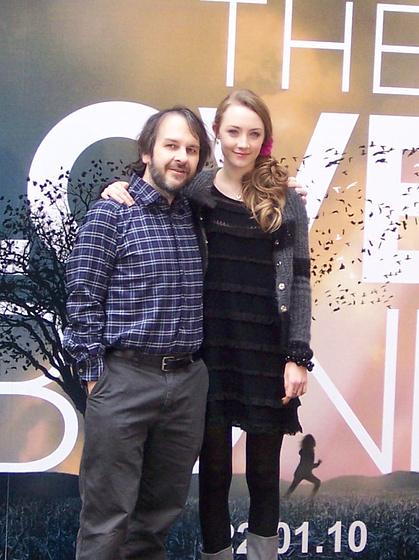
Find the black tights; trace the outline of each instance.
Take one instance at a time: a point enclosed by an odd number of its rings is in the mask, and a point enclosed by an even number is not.
[[[203,550],[210,554],[218,552],[228,547],[231,543],[228,498],[232,475],[232,451],[231,428],[217,427],[207,429],[204,437],[204,441],[200,456],[200,518],[203,541]],[[282,434],[269,435],[265,434],[247,434],[246,445],[246,478],[250,496],[250,501],[248,527],[249,531],[260,536],[269,537],[276,534],[279,520],[279,457],[283,438]]]

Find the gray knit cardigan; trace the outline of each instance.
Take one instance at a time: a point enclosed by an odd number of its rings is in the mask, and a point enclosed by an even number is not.
[[[310,261],[308,241],[308,221],[305,207],[300,195],[291,188],[287,194],[287,200],[284,208],[282,224],[278,230],[272,234],[273,244],[273,251],[272,256],[276,271],[276,293],[281,329],[281,350],[285,355],[287,361],[293,361],[302,365],[311,365],[310,360],[313,355],[310,345],[311,303],[310,270]],[[207,252],[205,231],[203,227],[202,210],[206,207],[215,208],[216,202],[211,192],[216,170],[203,170],[184,191],[193,211],[205,267],[207,262]],[[282,242],[287,239],[287,243]]]

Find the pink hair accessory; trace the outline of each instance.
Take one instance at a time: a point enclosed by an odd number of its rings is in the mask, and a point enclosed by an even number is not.
[[[268,141],[263,142],[260,151],[259,156],[267,157],[271,156],[274,140],[272,136]]]

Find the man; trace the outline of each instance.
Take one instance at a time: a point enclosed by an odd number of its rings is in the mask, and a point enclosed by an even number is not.
[[[198,455],[202,439],[208,381],[206,369],[198,354],[202,339],[202,263],[190,208],[181,191],[202,168],[210,153],[210,145],[202,122],[189,109],[178,107],[153,115],[147,122],[138,140],[139,160],[133,165],[130,192],[136,203],[129,207],[110,200],[98,202],[88,213],[79,234],[67,268],[69,324],[64,333],[64,344],[89,392],[85,420],[85,440],[80,473],[82,505],[76,555],[77,560],[102,560],[133,559],[162,560],[167,558],[164,545],[169,528],[181,512],[186,501],[192,469]]]

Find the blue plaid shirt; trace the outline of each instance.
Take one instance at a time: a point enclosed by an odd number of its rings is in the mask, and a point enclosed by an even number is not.
[[[64,346],[77,368],[80,377],[88,382],[98,379],[104,369],[104,354],[107,347],[135,348],[146,354],[167,355],[195,352],[202,343],[202,294],[203,276],[201,258],[189,204],[181,194],[171,204],[153,188],[134,174],[129,188],[136,204],[131,207],[112,201],[99,201],[88,213],[78,233],[76,244],[67,264],[68,309],[69,323],[64,332]]]

